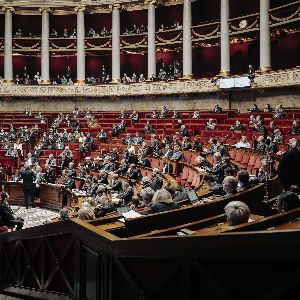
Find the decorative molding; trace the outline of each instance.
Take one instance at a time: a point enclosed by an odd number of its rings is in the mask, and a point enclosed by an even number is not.
[[[295,86],[299,87],[300,83],[300,68],[295,68],[295,69],[280,71],[275,71],[267,73],[263,73],[259,75],[256,76],[256,86],[259,88],[283,87],[286,86]]]
[[[41,7],[39,10],[39,11],[42,15],[43,12],[47,12],[49,14],[53,11],[48,7]]]
[[[78,6],[74,8],[74,11],[78,13],[79,12],[85,12],[86,11],[86,7],[82,5],[80,6]]]
[[[16,12],[15,11],[14,7],[3,7],[2,10],[4,13],[8,11],[12,13]]]
[[[4,84],[0,85],[0,95],[5,97],[9,96],[22,97],[48,97],[55,97],[53,96],[66,97],[70,96],[99,97],[126,96],[157,95],[186,94],[198,93],[196,94],[207,93],[214,93],[219,91],[219,89],[211,83],[211,79],[200,79],[198,80],[177,81],[165,82],[139,83],[126,85],[122,84],[92,85],[38,85],[40,86],[12,85]],[[254,89],[283,87],[292,86],[299,87],[300,83],[300,68],[266,73],[256,75],[255,82],[252,88]]]

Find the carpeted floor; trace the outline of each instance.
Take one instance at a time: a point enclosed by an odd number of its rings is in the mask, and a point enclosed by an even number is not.
[[[16,217],[20,217],[24,219],[24,224],[23,229],[37,226],[42,225],[47,221],[49,221],[54,218],[58,217],[58,213],[49,210],[38,208],[37,207],[33,208],[26,209],[25,207],[17,206],[11,206],[14,212]]]

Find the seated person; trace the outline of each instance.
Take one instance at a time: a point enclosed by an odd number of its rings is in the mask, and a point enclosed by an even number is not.
[[[175,109],[172,116],[173,119],[177,119],[180,118],[180,115]]]
[[[59,218],[61,221],[65,221],[70,219],[69,212],[70,211],[66,208],[62,208],[59,212]]]
[[[130,205],[130,209],[135,211],[141,208],[142,206],[142,202],[141,204],[140,197],[138,196],[133,196],[132,199],[132,204]]]
[[[166,117],[168,113],[168,110],[165,105],[161,111],[160,116],[159,114],[159,118],[165,118]]]
[[[250,125],[254,126],[256,123],[257,122],[255,117],[253,116],[255,115],[250,115],[249,121],[249,125]]]
[[[284,140],[284,137],[281,132],[280,129],[275,129],[274,132],[273,138],[273,142],[276,143],[283,144]]]
[[[130,118],[133,124],[134,123],[135,123],[139,121],[139,116],[137,112],[136,111],[132,111],[134,112],[130,115]]]
[[[216,123],[214,123],[212,118],[208,118],[210,119],[206,122],[206,126],[205,129],[210,130],[214,130],[216,127]]]
[[[203,177],[204,182],[208,185],[208,186],[210,190],[213,194],[213,195],[217,196],[221,196],[225,195],[225,193],[223,189],[221,184],[215,181],[215,180],[214,176],[208,174]]]
[[[197,119],[200,118],[200,114],[199,111],[195,111],[192,116],[193,119]]]
[[[224,179],[222,184],[224,192],[225,192],[225,196],[229,196],[233,195],[237,193],[238,180],[233,176],[226,176]]]
[[[214,108],[214,113],[219,114],[223,113],[222,112],[222,107],[220,107],[217,103]]]
[[[240,201],[232,201],[226,205],[224,209],[229,225],[235,226],[240,224],[247,223],[249,220],[250,214],[250,210],[248,206],[244,203]]]
[[[173,165],[170,161],[170,158],[168,156],[164,156],[162,159],[163,163],[162,173],[165,174],[173,174]]]
[[[97,136],[98,139],[100,143],[103,142],[101,143],[106,143],[107,141],[107,135],[104,130],[103,128],[102,128]]]
[[[177,161],[177,162],[181,160],[183,156],[182,153],[181,148],[180,150],[180,146],[176,145],[175,145],[173,154],[172,155],[170,159],[172,161]]]
[[[153,133],[153,129],[151,123],[148,121],[147,121],[145,126],[144,129],[145,134],[148,134]]]
[[[258,112],[260,111],[257,105],[258,104],[253,104],[251,108],[249,110],[251,113]]]
[[[16,218],[14,215],[14,213],[10,206],[8,202],[9,200],[9,196],[7,193],[3,192],[2,194],[1,192],[0,207],[0,226],[4,226],[11,227],[17,226],[16,229],[17,230],[18,230],[22,229],[24,222],[25,221],[21,218]]]
[[[281,104],[275,108],[275,113],[274,111],[273,118],[276,119],[282,119],[284,116],[284,110]]]
[[[155,192],[151,187],[147,186],[141,190],[140,195],[144,203],[145,211],[147,212],[151,212],[152,203],[152,199],[155,193]]]
[[[291,133],[295,135],[299,135],[300,133],[300,125],[298,121],[297,120],[293,120],[292,129]]]
[[[171,194],[165,189],[160,189],[156,191],[152,199],[151,212],[152,213],[157,213],[161,212],[168,211],[180,208],[180,207],[177,203],[173,201]]]
[[[237,148],[250,148],[250,143],[249,143],[247,138],[246,136],[242,136],[240,141],[234,145]]]
[[[251,182],[249,180],[249,173],[245,170],[240,170],[237,174],[238,185],[239,185],[237,189],[238,192],[242,192],[248,190],[250,187],[251,189]]]
[[[243,130],[243,126],[239,120],[236,120],[235,125],[231,126],[230,129],[231,131],[235,131],[235,130],[239,131]]]
[[[114,174],[113,173],[112,178],[109,183],[107,187],[109,189],[113,192],[119,193],[122,189],[122,183],[120,179],[119,181],[119,177],[118,174]]]
[[[272,112],[273,110],[270,104],[267,104],[265,108],[264,107],[264,112]]]
[[[155,119],[159,118],[159,114],[154,110],[152,113],[151,118]]]
[[[288,191],[284,191],[278,196],[277,207],[279,213],[286,212],[290,210],[296,209],[296,208],[300,207],[300,201],[298,195],[292,192]]]
[[[158,168],[154,168],[152,174],[152,178],[150,183],[150,187],[155,191],[156,191],[162,188],[163,184],[163,179]]]
[[[83,220],[91,220],[95,219],[95,216],[93,207],[88,202],[84,202],[82,205],[82,206],[78,211],[78,219]]]
[[[180,131],[176,134],[182,135],[180,136],[187,137],[189,135],[188,130],[184,124],[182,126],[181,124]]]
[[[130,186],[129,182],[125,181],[123,181],[122,184],[122,191],[118,194],[117,198],[121,200],[122,204],[126,204],[125,205],[129,204],[132,200],[132,196],[134,195],[134,191],[132,187]]]

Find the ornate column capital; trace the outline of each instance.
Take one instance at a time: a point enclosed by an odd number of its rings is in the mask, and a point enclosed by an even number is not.
[[[120,4],[122,3],[116,2],[114,3],[110,5],[109,6],[109,7],[111,10],[116,9],[120,9],[118,10],[123,9],[123,6]]]
[[[8,12],[6,11],[13,13],[15,12],[15,9],[12,7],[3,7],[2,10],[4,12]]]
[[[159,0],[144,0],[144,5],[154,5],[156,6],[161,3],[160,2]]]
[[[40,9],[39,7],[39,11],[42,15],[43,12],[51,13],[52,12],[50,8],[48,7],[41,7]]]
[[[76,13],[80,12],[84,12],[88,9],[84,6],[83,5],[79,6],[78,6],[74,8],[75,12],[78,12]]]

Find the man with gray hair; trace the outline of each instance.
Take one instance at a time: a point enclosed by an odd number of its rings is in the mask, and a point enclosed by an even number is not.
[[[223,181],[222,185],[223,187],[223,189],[226,194],[225,196],[229,196],[233,195],[237,193],[238,180],[233,176],[226,176]]]
[[[283,186],[286,191],[293,185],[298,185],[296,186],[300,187],[300,139],[297,139],[296,146],[285,153],[282,158],[279,164],[278,170],[278,174],[281,182]]]
[[[152,199],[155,193],[155,192],[151,187],[147,187],[143,189],[142,189],[140,193],[140,195],[144,203],[145,209],[147,211],[151,211]]]
[[[248,206],[244,203],[240,201],[231,201],[225,206],[224,210],[227,217],[227,222],[228,220],[229,225],[235,226],[244,223],[248,222],[250,215],[250,210]]]

